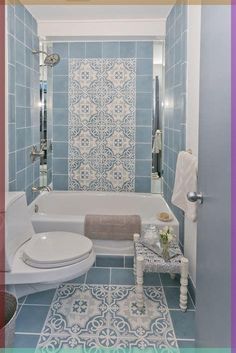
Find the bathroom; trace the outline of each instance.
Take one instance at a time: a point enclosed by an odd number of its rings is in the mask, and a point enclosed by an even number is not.
[[[229,139],[220,139],[229,135],[230,107],[229,78],[229,63],[230,11],[229,6],[186,5],[182,4],[162,5],[97,5],[95,0],[92,4],[47,5],[11,3],[5,6],[5,83],[6,87],[5,104],[5,151],[6,229],[11,239],[6,238],[6,288],[18,297],[14,347],[37,349],[47,352],[73,348],[157,349],[229,347],[229,312],[226,289],[229,282],[229,237],[223,243],[215,235],[218,231],[230,234],[229,197],[230,177],[223,172],[229,169]],[[132,234],[145,234],[151,229],[160,232],[166,225],[173,230],[180,251],[188,261],[187,282],[182,271],[178,275],[148,271],[143,273],[144,311],[139,311],[138,303],[139,283],[139,262],[133,258],[138,248]],[[177,161],[181,155],[192,164],[191,174],[196,185],[185,190],[185,194],[195,192],[185,211],[174,202],[179,170]],[[218,276],[223,276],[223,289],[216,285]],[[212,298],[216,291],[218,300],[222,305],[214,305]],[[220,44],[215,43],[210,34],[214,31]],[[107,229],[102,236],[98,235],[105,223]],[[27,249],[22,253],[21,245],[29,242]],[[218,45],[225,49],[216,56]],[[216,258],[225,264],[219,268]],[[121,222],[128,222],[127,228],[121,226]],[[94,235],[87,236],[92,226]],[[227,181],[222,187],[218,179]],[[22,231],[15,228],[19,221]],[[217,162],[217,155],[221,163],[220,169]],[[119,229],[113,224],[120,221]],[[12,251],[13,240],[17,243]],[[220,80],[221,86],[214,89]]]

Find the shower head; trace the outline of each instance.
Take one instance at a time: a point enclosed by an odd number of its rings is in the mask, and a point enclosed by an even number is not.
[[[46,53],[48,52],[42,51],[33,50],[32,52],[33,54],[37,54],[42,53],[46,55],[45,60],[44,58],[44,63],[47,67],[48,66],[52,67],[59,63],[60,59],[60,58],[59,54],[55,53],[50,54]]]

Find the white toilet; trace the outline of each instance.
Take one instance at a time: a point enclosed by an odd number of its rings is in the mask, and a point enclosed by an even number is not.
[[[24,295],[55,287],[58,283],[70,280],[74,278],[82,275],[90,269],[95,260],[95,254],[93,250],[93,244],[91,240],[79,234],[66,232],[54,232],[40,233],[36,234],[33,228],[27,206],[25,192],[10,192],[6,194],[5,227],[6,231],[5,242],[5,281],[10,291],[14,291],[18,298]]]

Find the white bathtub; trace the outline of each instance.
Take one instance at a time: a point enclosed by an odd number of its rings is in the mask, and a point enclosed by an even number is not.
[[[143,230],[150,224],[154,224],[161,228],[169,224],[173,228],[177,237],[179,233],[179,227],[178,222],[165,201],[161,195],[155,194],[122,193],[104,192],[73,192],[67,191],[63,192],[57,191],[53,191],[48,193],[42,193],[30,207],[32,218],[32,222],[36,232],[57,231],[66,231],[84,234],[84,219],[86,214],[124,215],[132,215],[137,214],[141,216]],[[131,255],[133,252],[133,245],[131,241],[118,241],[112,239],[108,241],[100,240],[94,240],[95,253],[99,254],[120,255]],[[162,222],[157,219],[157,214],[161,212],[168,212],[172,214],[173,219],[170,223]],[[35,214],[35,205],[38,205],[38,212]]]

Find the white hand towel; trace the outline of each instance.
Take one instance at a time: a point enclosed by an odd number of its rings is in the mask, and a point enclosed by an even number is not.
[[[162,142],[161,131],[159,130],[157,130],[155,134],[153,145],[152,153],[154,153],[159,154],[159,153],[162,149]]]
[[[171,203],[183,210],[188,218],[194,222],[197,220],[197,202],[194,203],[187,200],[187,193],[191,191],[197,192],[197,158],[188,152],[183,151],[179,153],[177,161],[174,188]]]

